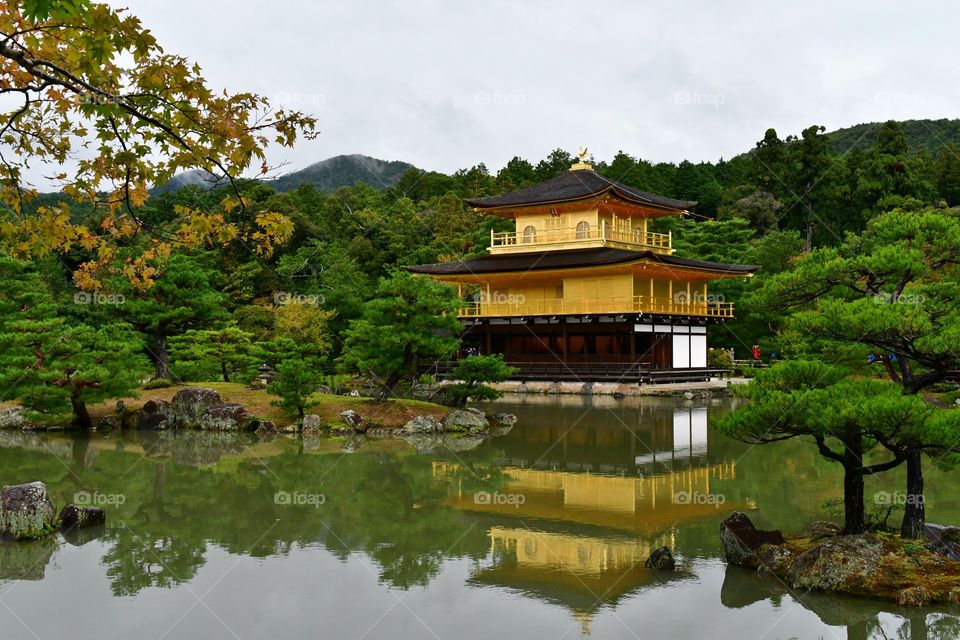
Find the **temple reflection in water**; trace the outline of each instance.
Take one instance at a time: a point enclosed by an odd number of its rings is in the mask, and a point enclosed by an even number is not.
[[[710,460],[706,406],[675,406],[668,412],[661,401],[645,417],[634,410],[628,415],[618,415],[616,409],[590,412],[578,417],[568,411],[552,420],[534,400],[529,407],[511,407],[538,413],[540,420],[526,422],[522,439],[507,436],[497,442],[505,455],[498,462],[506,479],[496,496],[459,492],[450,500],[456,508],[482,517],[488,524],[492,554],[489,561],[475,571],[470,582],[509,589],[568,608],[586,635],[595,612],[647,587],[690,576],[682,570],[673,575],[654,572],[642,566],[652,551],[662,545],[677,550],[676,531],[680,525],[718,516],[717,495],[711,493],[712,481],[734,479],[737,467],[734,460]],[[456,463],[434,462],[434,474],[444,477]],[[727,503],[724,508],[744,507]]]

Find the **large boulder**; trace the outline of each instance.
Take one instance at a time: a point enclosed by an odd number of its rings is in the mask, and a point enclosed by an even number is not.
[[[758,567],[760,563],[756,552],[763,544],[770,544],[779,545],[785,542],[782,532],[775,530],[771,531],[757,530],[746,514],[739,512],[735,512],[721,523],[720,533],[726,559],[729,563],[741,566]]]
[[[960,561],[960,528],[930,523],[926,523],[924,527],[924,538],[928,541],[927,549],[942,556],[954,561]]]
[[[96,507],[83,507],[72,504],[67,504],[61,511],[59,516],[60,526],[64,529],[78,529],[87,527],[104,525],[106,521],[106,515],[103,509]]]
[[[27,421],[23,414],[23,408],[14,406],[0,409],[0,429],[22,429],[27,426]]]
[[[487,416],[488,421],[492,427],[503,428],[513,427],[517,421],[517,416],[513,414],[501,412],[496,412]]]
[[[170,403],[164,400],[155,399],[146,401],[143,406],[135,415],[135,428],[139,430],[160,430],[165,429],[171,426],[168,419],[171,413],[170,407]]]
[[[45,484],[39,481],[25,484],[4,486],[0,492],[0,533],[15,540],[21,540],[41,538],[52,532],[56,521],[56,514]]]
[[[853,536],[840,536],[829,539],[799,554],[793,561],[786,574],[787,583],[795,588],[802,589],[838,590],[842,588],[847,591],[856,592],[858,586],[866,586],[877,571],[884,552],[882,542],[872,534]]]
[[[313,433],[318,432],[321,426],[321,419],[319,415],[315,414],[305,414],[302,420],[301,430],[306,433]]]
[[[418,434],[437,433],[443,431],[443,426],[439,420],[431,416],[420,415],[415,417],[406,423],[400,431],[404,434]]]
[[[357,412],[352,409],[344,410],[340,415],[341,419],[350,430],[361,432],[366,431],[366,425],[363,418]]]
[[[174,426],[179,427],[197,427],[201,425],[202,418],[209,408],[215,405],[222,404],[222,399],[219,393],[212,389],[203,387],[192,386],[181,389],[173,396],[170,406],[170,416]]]
[[[489,428],[489,422],[483,412],[469,409],[465,410],[461,409],[455,409],[444,416],[442,420],[442,424],[445,430],[459,432],[469,432],[484,431]]]
[[[249,416],[242,404],[234,403],[221,403],[209,406],[201,417],[199,425],[202,429],[216,431],[243,431],[250,421]]]
[[[652,552],[645,562],[644,566],[651,569],[669,571],[674,571],[676,567],[675,560],[669,548],[664,545]]]

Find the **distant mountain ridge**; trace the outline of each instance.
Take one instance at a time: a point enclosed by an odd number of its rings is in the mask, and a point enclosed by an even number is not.
[[[960,145],[960,119],[913,119],[898,121],[904,133],[909,149],[913,153],[923,150],[932,155],[936,155],[945,144]],[[872,122],[859,124],[839,129],[828,133],[832,149],[841,154],[853,150],[865,150],[875,143],[882,122]]]
[[[342,187],[354,186],[358,181],[379,189],[395,186],[405,172],[416,167],[409,163],[401,161],[388,161],[360,154],[348,154],[335,156],[312,164],[303,169],[263,182],[281,192],[293,190],[304,184],[309,184],[322,191],[333,192]],[[217,180],[213,174],[201,169],[194,169],[179,174],[163,185],[153,190],[155,192],[173,191],[191,185],[207,188],[222,186],[223,182]]]
[[[415,167],[409,163],[401,161],[387,161],[360,154],[335,156],[312,164],[305,168],[266,182],[278,191],[290,191],[304,184],[310,184],[320,190],[331,192],[343,186],[352,186],[358,182],[362,182],[372,187],[380,189],[395,185],[406,171]]]
[[[354,186],[359,181],[378,190],[396,185],[405,172],[416,167],[404,161],[388,161],[360,154],[335,156],[312,164],[300,170],[263,182],[279,191],[291,191],[304,184],[309,184],[322,191],[333,192],[342,187]],[[915,119],[899,121],[912,154],[923,150],[934,156],[945,143],[960,146],[960,119]],[[869,122],[842,128],[827,133],[832,149],[841,154],[854,150],[866,151],[874,144],[882,122]],[[218,182],[213,175],[203,170],[195,169],[177,175],[166,184],[152,191],[157,192],[171,191],[190,185],[197,185],[206,188],[222,186],[222,181]],[[777,131],[782,137],[799,132]],[[743,155],[752,151],[752,147],[746,150]],[[762,131],[758,131],[758,140],[762,135]]]

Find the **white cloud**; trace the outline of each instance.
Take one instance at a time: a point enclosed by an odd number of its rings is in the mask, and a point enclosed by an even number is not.
[[[960,86],[954,82],[954,28],[960,8],[949,3],[919,7],[897,2],[849,3],[690,2],[642,3],[615,0],[498,2],[422,0],[263,3],[246,0],[211,0],[179,6],[168,0],[123,0],[170,52],[181,53],[200,63],[211,86],[287,97],[317,116],[322,135],[291,150],[276,150],[270,161],[286,161],[294,169],[339,153],[361,153],[449,172],[483,162],[494,171],[516,154],[536,162],[557,146],[573,151],[583,143],[599,158],[609,158],[619,149],[655,161],[714,160],[747,150],[773,125],[783,136],[815,123],[832,128],[891,118],[954,117]]]

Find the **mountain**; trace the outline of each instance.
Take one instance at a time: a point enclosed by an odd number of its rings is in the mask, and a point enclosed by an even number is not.
[[[362,182],[372,187],[380,189],[395,185],[406,171],[415,167],[408,163],[400,161],[387,161],[359,154],[335,156],[312,164],[305,168],[264,182],[278,191],[291,191],[304,184],[310,184],[320,191],[332,192],[341,187],[354,185],[358,182]],[[152,190],[155,193],[173,191],[189,185],[196,185],[206,188],[222,186],[213,174],[201,169],[193,169],[179,174],[163,185]]]
[[[222,185],[215,175],[202,169],[192,169],[176,175],[164,185],[151,189],[151,193],[160,193],[170,191],[174,191],[187,186],[195,185],[205,188],[214,188]]]
[[[278,191],[290,191],[304,184],[311,184],[319,190],[330,192],[344,186],[352,186],[358,182],[362,182],[374,188],[383,188],[395,185],[403,174],[415,166],[401,161],[387,161],[359,154],[337,156],[312,164],[305,168],[267,182],[271,186]]]
[[[945,119],[933,120],[926,119],[922,120],[905,120],[899,121],[911,152],[916,153],[922,149],[935,156],[944,144],[960,145],[960,119]],[[874,122],[854,125],[828,133],[832,149],[841,154],[851,150],[866,150],[876,142],[878,132],[883,123]]]

